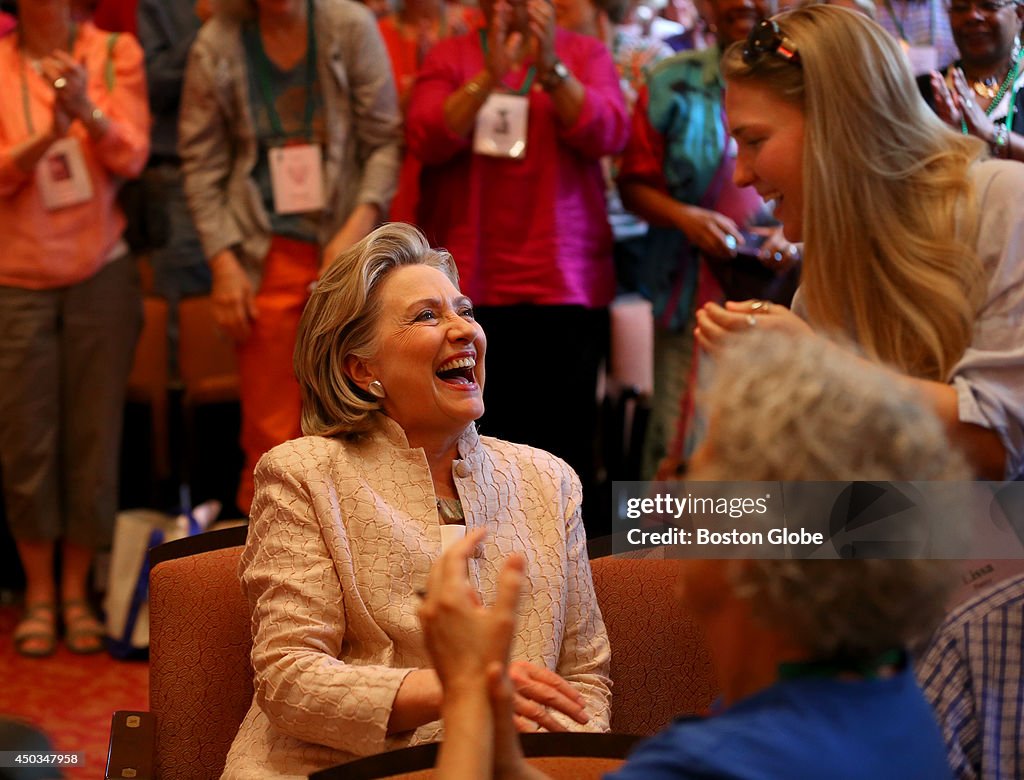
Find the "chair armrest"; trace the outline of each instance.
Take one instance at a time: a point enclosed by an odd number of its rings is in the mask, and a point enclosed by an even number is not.
[[[127,777],[136,780],[154,780],[155,726],[155,718],[152,713],[133,711],[116,711],[113,713],[105,776],[105,780],[122,780]]]

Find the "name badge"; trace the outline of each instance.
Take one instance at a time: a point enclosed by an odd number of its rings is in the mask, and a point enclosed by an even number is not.
[[[322,164],[322,152],[319,145],[302,144],[298,145],[274,147],[269,152],[269,165],[275,213],[283,215],[322,210],[325,205]]]
[[[938,69],[938,49],[934,46],[929,45],[925,46],[909,45],[904,41],[900,42],[909,62],[911,69],[915,76],[925,75]]]
[[[489,156],[517,159],[523,159],[526,155],[528,111],[528,97],[508,94],[492,94],[478,111],[475,129],[473,148],[476,153]]]
[[[53,143],[37,164],[35,169],[36,181],[46,208],[52,211],[76,205],[90,200],[94,194],[90,177],[78,139],[73,137],[65,137]]]

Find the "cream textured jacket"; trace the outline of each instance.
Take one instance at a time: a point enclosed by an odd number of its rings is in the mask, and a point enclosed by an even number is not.
[[[361,756],[440,739],[440,722],[426,724],[414,732],[388,737],[386,731],[394,697],[407,673],[430,665],[417,615],[417,595],[441,549],[436,498],[423,449],[411,449],[400,426],[382,415],[376,432],[358,442],[310,436],[285,443],[264,456],[256,470],[256,495],[247,545],[240,563],[240,577],[252,611],[255,698],[228,756],[224,778],[290,778]],[[468,529],[487,528],[482,555],[471,560],[469,574],[486,604],[492,603],[502,562],[513,551],[526,558],[526,574],[512,656],[555,670],[583,694],[591,719],[585,730],[608,730],[610,699],[608,637],[595,599],[580,512],[581,485],[566,463],[543,451],[478,435],[471,425],[461,437],[453,470]]]

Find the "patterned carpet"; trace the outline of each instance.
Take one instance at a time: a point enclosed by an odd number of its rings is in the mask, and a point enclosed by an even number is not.
[[[118,709],[148,710],[148,663],[116,661],[105,653],[91,656],[73,655],[61,645],[56,654],[46,659],[26,659],[14,653],[12,634],[20,613],[20,608],[5,606],[0,610],[0,715],[18,718],[45,732],[56,750],[85,753],[85,763],[81,768],[65,771],[68,780],[92,780],[103,775],[112,713]]]

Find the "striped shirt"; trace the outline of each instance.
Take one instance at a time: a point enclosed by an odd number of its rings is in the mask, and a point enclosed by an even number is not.
[[[937,632],[917,668],[918,681],[934,708],[942,729],[951,766],[960,780],[1015,780],[1024,777],[1024,676],[1022,672],[1022,651],[1024,647],[1024,574],[1007,580],[967,602],[949,615]]]

